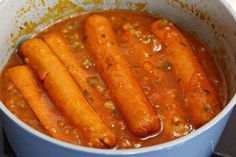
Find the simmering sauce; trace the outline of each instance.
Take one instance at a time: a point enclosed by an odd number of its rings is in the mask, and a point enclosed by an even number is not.
[[[165,52],[165,45],[151,32],[150,27],[159,18],[143,13],[128,11],[101,11],[91,14],[102,15],[108,19],[113,29],[120,51],[127,61],[132,72],[142,89],[149,102],[152,106],[160,122],[161,129],[142,137],[134,135],[129,129],[123,117],[117,108],[116,102],[112,98],[111,94],[104,82],[104,79],[97,70],[94,59],[86,42],[84,23],[89,14],[81,15],[56,23],[48,28],[36,34],[36,38],[51,32],[59,32],[67,42],[73,53],[78,63],[82,66],[87,82],[94,93],[92,94],[85,89],[80,89],[88,102],[108,127],[116,135],[117,141],[113,149],[123,149],[144,147],[158,144],[169,141],[188,134],[199,128],[192,123],[186,108],[185,97],[180,85],[181,81],[176,75],[174,71],[175,67]],[[11,67],[23,64],[21,57],[14,53],[2,73],[0,83],[0,92],[1,100],[11,112],[24,122],[33,128],[43,133],[48,134],[47,132],[22,95],[4,73]],[[224,77],[210,49],[192,35],[179,28],[184,36],[190,44],[193,52],[205,73],[209,81],[216,92],[216,96],[219,102],[220,108],[223,108],[226,98],[226,89]],[[47,95],[39,79],[36,81],[40,85],[41,97],[49,106],[52,106],[52,113],[56,119],[59,130],[50,130],[53,132],[59,132],[70,138],[69,142],[74,144],[87,145],[80,137],[76,126],[57,108]],[[171,110],[176,110],[177,107],[181,112],[186,124],[179,123],[179,117],[173,114],[172,119],[168,124],[174,125],[175,129],[173,132],[169,133],[164,129],[169,127],[165,123],[166,115],[172,114]],[[94,102],[92,95],[96,95],[99,99]],[[204,112],[210,112],[208,107]],[[204,90],[205,94],[209,94],[207,90]],[[162,24],[165,25],[165,20]]]

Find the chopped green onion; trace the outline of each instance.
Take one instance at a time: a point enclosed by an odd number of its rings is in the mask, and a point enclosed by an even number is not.
[[[96,87],[99,83],[99,78],[96,76],[91,76],[93,77],[89,77],[87,80],[87,81],[91,87]]]
[[[104,85],[103,87],[100,83],[99,85],[96,86],[98,87],[96,87],[99,92],[101,92],[101,93],[105,91]]]
[[[209,90],[205,89],[202,91],[204,95],[208,95],[210,93]]]
[[[97,76],[94,76],[89,78],[88,77],[87,81],[90,86],[97,89],[99,92],[104,92],[105,90],[105,88],[100,80]]]
[[[59,120],[58,119],[57,124],[59,127],[63,127],[65,124],[63,121]]]
[[[140,38],[142,34],[141,31],[135,31],[134,33],[137,38]]]
[[[83,43],[79,41],[73,41],[71,47],[74,48],[79,48],[83,49],[84,47]]]
[[[164,71],[170,71],[172,68],[172,64],[171,63],[167,61],[168,62],[164,62],[163,64],[163,67]]]
[[[83,66],[87,69],[88,69],[94,66],[94,63],[90,60],[89,59],[85,59],[82,64],[83,64]]]
[[[138,73],[141,71],[141,68],[137,66],[133,66],[132,69],[133,72]]]
[[[189,117],[185,117],[185,121],[189,123],[191,122],[191,119]]]
[[[208,106],[204,106],[203,111],[204,109],[204,112],[210,113],[214,113],[213,109],[212,108]]]
[[[153,35],[151,34],[149,34],[148,33],[147,38],[152,40],[157,38]]]
[[[164,19],[163,18],[160,22],[160,27],[163,28],[167,26],[168,24],[168,20]]]
[[[151,41],[151,39],[149,38],[145,38],[143,41],[144,44],[149,44]]]
[[[151,42],[151,41],[156,39],[157,38],[153,35],[149,34],[147,36],[143,41],[143,43],[147,44]]]
[[[113,111],[115,108],[114,103],[110,100],[109,100],[105,102],[104,105],[105,108]]]
[[[129,30],[133,29],[133,27],[130,23],[126,23],[122,26],[124,30]]]

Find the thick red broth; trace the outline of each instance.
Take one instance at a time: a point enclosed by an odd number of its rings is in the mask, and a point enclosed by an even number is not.
[[[47,38],[46,34],[57,33],[61,36],[69,48],[77,62],[83,72],[83,77],[89,86],[83,89],[83,86],[77,85],[88,103],[107,127],[116,136],[116,142],[108,146],[114,149],[123,149],[144,147],[158,144],[172,140],[188,134],[192,132],[200,127],[210,119],[200,124],[195,124],[193,116],[189,111],[189,107],[186,94],[185,87],[178,76],[175,65],[172,60],[171,53],[166,52],[170,46],[166,44],[151,31],[151,27],[159,18],[144,13],[128,11],[100,11],[97,12],[81,15],[56,23],[48,28],[37,34],[34,38]],[[107,18],[113,30],[115,43],[132,73],[132,75],[138,83],[155,114],[158,120],[159,129],[149,132],[143,136],[137,135],[131,131],[123,112],[121,112],[119,102],[115,98],[113,90],[107,86],[110,78],[104,76],[98,68],[97,59],[92,52],[89,43],[89,36],[85,23],[87,18],[95,14]],[[40,91],[42,101],[47,105],[54,121],[58,126],[44,129],[45,127],[32,109],[20,91],[9,78],[7,74],[8,69],[25,63],[30,67],[26,59],[17,53],[14,53],[1,74],[0,87],[0,92],[1,100],[11,112],[28,125],[37,130],[48,135],[56,138],[58,134],[66,138],[65,142],[87,146],[98,147],[87,143],[81,134],[81,128],[76,125],[55,102],[48,94],[43,83],[36,73],[34,68],[31,69]],[[201,112],[207,112],[207,114],[212,114],[212,119],[219,111],[214,108],[223,108],[227,97],[224,77],[218,64],[212,54],[213,52],[204,44],[189,33],[179,28],[180,32],[188,42],[192,52],[203,70],[213,90],[218,103],[214,103],[214,105],[203,108]],[[172,23],[166,20],[162,20],[160,24],[160,29],[172,29]],[[202,89],[202,93],[207,97],[200,99],[207,103],[207,98],[208,94],[213,94],[207,89]],[[72,73],[70,67],[66,66],[71,75]],[[181,43],[184,48],[185,43]],[[79,120],[80,115],[76,116]],[[101,146],[102,148],[107,146]]]

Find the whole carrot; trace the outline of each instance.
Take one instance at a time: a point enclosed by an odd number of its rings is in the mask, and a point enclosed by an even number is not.
[[[57,123],[58,118],[54,113],[55,111],[58,115],[60,113],[57,108],[52,105],[48,105],[42,98],[40,89],[31,71],[27,66],[23,65],[19,66],[17,66],[7,70],[7,75],[10,80],[16,87],[23,96],[35,114],[42,124],[43,126],[51,136],[61,140],[71,142],[71,138],[63,133]]]
[[[146,43],[139,37],[145,34],[146,32],[140,28],[135,30],[128,28],[133,28],[132,25],[127,28],[125,23],[122,28],[121,38],[124,43],[132,50],[132,55],[131,53],[132,59],[130,59],[134,61],[151,75],[153,75],[158,78],[166,81],[166,88],[172,89],[169,83],[169,79],[166,73],[156,68],[157,65],[154,56],[157,52],[153,49],[159,44],[157,40],[152,37],[152,41]],[[157,111],[161,116],[163,123],[162,133],[166,136],[174,138],[182,136],[187,134],[192,130],[191,125],[187,121],[182,107],[180,102],[176,99],[175,92],[170,91],[164,92],[159,93],[161,96],[159,100],[156,100],[160,107]],[[145,70],[145,63],[149,63],[149,68]],[[137,37],[137,32],[140,34]]]
[[[43,34],[43,35],[39,37],[45,41],[45,42],[58,58],[65,66],[67,69],[67,70],[71,75],[75,81],[79,86],[81,91],[84,91],[89,94],[89,98],[91,98],[93,100],[91,104],[95,109],[101,107],[102,103],[102,102],[100,98],[98,93],[97,95],[97,91],[96,88],[91,87],[91,86],[85,76],[86,76],[86,73],[83,68],[80,64],[76,59],[74,54],[73,54],[72,50],[67,42],[60,33],[55,32],[51,32],[49,33]]]
[[[148,101],[136,79],[135,79],[127,62],[120,52],[119,48],[117,43],[110,23],[105,17],[96,15],[92,15],[86,19],[85,24],[85,31],[87,38],[87,44],[94,58],[96,66],[104,81],[111,93],[112,97],[125,120],[130,130],[135,134],[140,136],[144,136],[152,132],[157,131],[160,127],[160,123],[152,107]]]
[[[193,52],[191,47],[188,41],[176,27],[170,22],[166,20],[159,20],[152,25],[151,30],[156,36],[158,38],[162,41],[165,46],[165,52],[169,57],[173,65],[176,75],[180,81],[180,85],[182,88],[184,95],[184,100],[189,114],[192,122],[194,126],[199,127],[212,119],[216,114],[220,112],[221,108],[222,108],[216,96],[216,92],[207,78],[205,73]]]
[[[30,65],[35,72],[38,77],[42,82],[45,89],[47,93],[54,103],[59,107],[66,117],[68,117],[78,128],[82,135],[87,141],[87,146],[98,147],[112,147],[116,142],[115,136],[112,132],[104,123],[97,114],[91,107],[86,100],[83,95],[79,88],[72,78],[68,72],[66,68],[54,54],[51,50],[42,40],[37,38],[33,38],[26,41],[20,46],[19,51],[20,55],[24,58],[25,62]]]

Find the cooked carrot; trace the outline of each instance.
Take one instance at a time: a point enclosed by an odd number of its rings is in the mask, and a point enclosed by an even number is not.
[[[42,38],[48,46],[55,54],[59,59],[67,68],[69,72],[78,84],[81,88],[81,86],[86,88],[89,87],[85,77],[85,73],[81,66],[75,58],[75,57],[72,52],[65,40],[60,34],[55,32],[51,32],[51,33],[44,34],[39,38]]]
[[[19,53],[24,59],[26,63],[30,65],[35,72],[38,77],[43,83],[43,85],[47,93],[54,103],[59,107],[66,117],[68,117],[78,128],[84,137],[87,138],[87,145],[94,147],[109,147],[113,146],[116,142],[115,136],[112,132],[104,123],[93,109],[89,105],[79,88],[70,75],[67,71],[66,68],[54,54],[48,46],[42,40],[37,38],[33,38],[28,40],[21,45],[19,49]]]
[[[160,102],[160,109],[158,110],[158,114],[161,115],[163,122],[163,129],[162,134],[166,135],[169,137],[173,138],[173,139],[177,137],[183,136],[188,134],[193,130],[192,125],[190,125],[187,121],[187,117],[180,106],[179,102],[176,101],[175,97],[175,93],[174,93],[170,91],[166,93],[161,95],[162,97],[162,102]]]
[[[222,108],[216,96],[215,90],[213,88],[201,66],[193,52],[190,44],[178,29],[171,23],[166,20],[159,20],[153,24],[151,28],[152,32],[162,41],[165,46],[165,52],[169,57],[173,65],[176,75],[180,81],[181,86],[183,90],[185,103],[187,109],[188,109],[191,120],[196,127],[199,127],[212,119],[216,114],[220,112],[221,108]]]
[[[59,59],[66,67],[69,72],[79,86],[82,91],[87,91],[85,92],[89,93],[90,98],[93,100],[91,104],[94,108],[98,108],[102,106],[101,100],[95,89],[90,86],[85,76],[87,75],[79,63],[76,59],[72,51],[67,42],[59,33],[55,32],[49,32],[51,33],[44,34],[41,36],[39,37],[42,38],[49,47],[55,54]]]
[[[23,66],[18,66],[11,68],[7,71],[7,75],[12,83],[13,83],[22,95],[29,105],[35,114],[49,134],[54,137],[61,140],[70,142],[71,140],[69,137],[62,133],[61,129],[60,128],[57,123],[57,117],[56,115],[55,117],[53,112],[55,112],[59,113],[59,111],[53,106],[48,105],[42,98],[40,89],[30,69],[26,66],[22,65]]]
[[[105,17],[97,15],[92,15],[86,19],[85,24],[85,31],[87,38],[87,42],[88,46],[92,53],[95,61],[96,66],[104,81],[111,93],[112,97],[116,104],[118,109],[121,113],[125,120],[130,130],[135,134],[140,136],[144,136],[151,132],[157,131],[160,127],[159,121],[152,107],[149,103],[136,79],[133,75],[129,66],[124,57],[121,53],[118,46],[111,26],[109,22]]]
[[[174,138],[182,136],[188,134],[191,130],[191,125],[187,122],[186,118],[185,120],[186,115],[184,115],[183,109],[180,105],[180,102],[176,99],[175,94],[175,93],[168,91],[170,92],[166,92],[158,93],[161,95],[161,99],[156,101],[160,106],[158,112],[159,115],[161,115],[163,123],[163,127],[162,134],[166,135],[166,136]],[[154,61],[153,56],[156,52],[153,51],[153,46],[151,43],[147,44],[143,43],[143,41],[138,38],[134,31],[129,29],[124,29],[127,27],[122,27],[123,32],[121,35],[122,40],[127,44],[127,47],[131,47],[132,49],[132,60],[138,62],[135,64],[140,64],[140,66],[144,66],[142,65],[147,62],[151,65],[148,72],[155,75],[155,76],[164,80],[169,83],[168,78],[165,73],[157,69],[156,66],[155,59]],[[145,34],[144,30],[138,29],[140,30],[135,30],[141,34]],[[155,38],[154,45],[157,41],[158,42]],[[149,55],[146,55],[147,52],[149,52]]]

